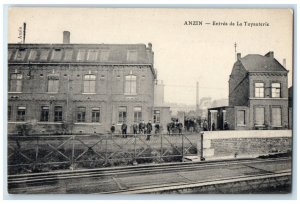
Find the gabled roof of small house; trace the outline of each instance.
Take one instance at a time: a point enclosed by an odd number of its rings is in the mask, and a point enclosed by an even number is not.
[[[261,71],[287,71],[284,67],[284,66],[279,63],[273,56],[273,52],[270,53],[272,54],[268,53],[264,56],[257,54],[249,54],[244,57],[239,59],[245,69],[250,72]]]

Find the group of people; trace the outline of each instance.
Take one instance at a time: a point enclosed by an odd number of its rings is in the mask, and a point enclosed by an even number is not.
[[[167,130],[168,134],[175,133],[177,133],[182,134],[183,126],[183,124],[177,120],[173,121],[173,119],[171,122],[167,124]]]
[[[146,140],[150,140],[150,138],[153,128],[153,126],[150,119],[147,124],[146,122],[145,124],[144,120],[141,120],[140,123],[134,123],[132,126],[133,134],[147,134],[147,136]],[[128,126],[127,126],[126,122],[123,122],[121,126],[122,137],[126,138],[127,136],[127,130]],[[159,123],[155,123],[154,127],[155,129],[155,134],[158,134],[160,130],[160,126]],[[112,124],[111,129],[111,133],[115,133],[116,129],[115,124]]]

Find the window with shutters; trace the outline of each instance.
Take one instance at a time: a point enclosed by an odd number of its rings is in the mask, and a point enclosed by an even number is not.
[[[259,98],[263,98],[264,96],[264,83],[255,83],[255,97]]]
[[[100,121],[100,108],[92,108],[92,122],[95,123],[99,123]]]
[[[77,110],[77,122],[85,122],[86,108],[84,107],[78,107]]]
[[[136,123],[141,121],[142,119],[142,108],[140,107],[134,107],[134,122]]]
[[[45,122],[49,121],[49,106],[42,106],[41,108],[41,112],[40,121]]]
[[[63,121],[63,113],[62,106],[55,106],[54,109],[54,122],[59,122]]]
[[[282,124],[281,117],[282,119],[282,112],[280,107],[272,107],[272,126],[281,126]]]
[[[10,79],[10,89],[9,87],[10,92],[22,92],[22,83],[23,75],[18,73],[15,73],[10,75],[11,76]]]
[[[126,122],[127,116],[127,108],[125,107],[119,107],[118,110],[118,115],[119,113],[118,118],[118,123],[120,124],[124,122]]]
[[[265,112],[263,111],[265,111],[264,107],[256,107],[255,110],[255,114],[254,112],[255,118],[255,125],[262,126],[260,125],[264,125],[265,116]]]
[[[127,75],[129,76],[125,76],[125,94],[131,95],[135,95],[136,93],[136,89],[137,79],[136,79],[137,77],[133,75]]]
[[[26,111],[26,107],[18,107],[17,110],[17,114],[16,121],[25,121]]]
[[[245,124],[245,110],[238,110],[237,113],[237,125],[244,126]]]
[[[272,83],[271,87],[272,85],[272,97],[275,98],[280,98],[281,96],[281,84],[279,83]]]
[[[57,75],[49,75],[48,78],[48,92],[53,93],[57,93],[59,90],[59,76]]]
[[[95,93],[96,79],[96,75],[90,74],[88,74],[84,76],[84,83],[83,92],[86,93]]]

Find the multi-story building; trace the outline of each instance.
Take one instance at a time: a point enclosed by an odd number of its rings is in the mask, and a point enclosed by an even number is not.
[[[209,119],[210,124],[215,123],[215,127],[219,129],[223,129],[225,119],[229,124],[230,129],[283,129],[288,127],[288,81],[287,77],[288,71],[274,57],[274,52],[269,52],[264,56],[256,54],[250,54],[242,58],[240,53],[237,54],[237,60],[234,65],[229,80],[229,106],[213,108],[209,109]]]
[[[125,121],[129,127],[135,122],[152,120],[154,108],[154,89],[156,74],[153,65],[153,54],[151,42],[147,46],[143,44],[70,44],[70,32],[64,31],[63,44],[8,44],[8,74],[9,80],[8,89],[8,132],[14,132],[17,124],[29,123],[34,125],[35,132],[48,132],[57,131],[61,127],[70,126],[72,132],[93,133],[103,133],[109,131],[112,124],[116,123],[117,129]]]

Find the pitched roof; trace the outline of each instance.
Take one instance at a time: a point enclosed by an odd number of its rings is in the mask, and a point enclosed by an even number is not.
[[[8,44],[8,59],[9,63],[78,63],[120,64],[153,64],[153,54],[151,44],[147,48],[145,44]]]
[[[246,70],[250,72],[253,71],[287,71],[275,58],[267,56],[263,56],[258,54],[249,54],[244,57],[240,59],[239,59],[242,64]]]

